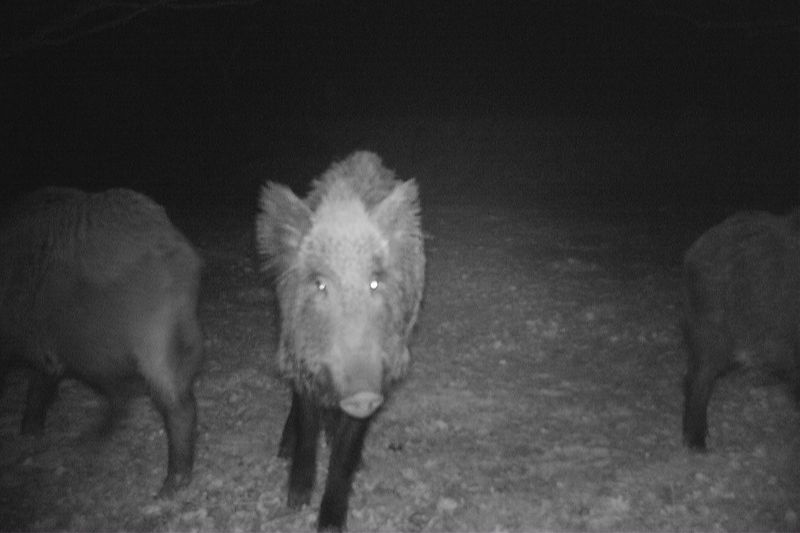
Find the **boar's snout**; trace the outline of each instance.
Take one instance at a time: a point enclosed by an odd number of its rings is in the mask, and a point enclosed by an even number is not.
[[[367,391],[361,391],[341,400],[340,405],[341,409],[350,416],[357,418],[366,418],[373,414],[382,404],[384,400],[383,395],[375,392]]]
[[[362,309],[353,310],[347,306],[341,306],[345,308],[334,320],[331,355],[329,362],[334,387],[337,392],[340,408],[349,415],[355,418],[368,418],[384,403],[383,389],[385,378],[385,361],[390,356],[386,352],[382,341],[386,335],[382,326],[371,316]]]
[[[338,392],[340,408],[349,415],[355,418],[366,418],[372,415],[384,402],[382,386],[384,379],[384,372],[380,361],[364,356],[362,351],[361,356],[347,361],[342,370],[334,380]]]

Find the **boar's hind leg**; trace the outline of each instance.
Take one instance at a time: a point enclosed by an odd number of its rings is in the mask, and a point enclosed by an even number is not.
[[[196,419],[196,402],[191,388],[179,393],[173,398],[166,400],[163,395],[157,395],[155,401],[164,419],[168,440],[168,453],[167,476],[158,495],[162,497],[169,497],[178,489],[187,485],[190,481],[193,463]]]
[[[689,350],[688,368],[684,382],[683,440],[690,449],[698,451],[706,451],[707,421],[707,409],[716,379],[731,369],[733,365],[732,348],[726,336],[715,327],[707,324],[699,324],[686,329],[686,338]]]
[[[333,437],[327,480],[318,518],[318,529],[339,531],[343,529],[346,523],[349,497],[354,473],[360,464],[365,437],[372,418],[358,419],[342,413],[338,417],[338,426]]]
[[[193,383],[201,355],[202,339],[196,322],[189,320],[175,328],[175,338],[164,347],[155,347],[155,353],[148,354],[161,364],[145,365],[144,376],[150,387],[150,394],[164,421],[168,442],[168,452],[167,475],[158,494],[159,497],[169,497],[177,490],[187,485],[191,478],[194,456],[195,436],[197,416],[196,402],[193,391]]]
[[[317,445],[320,428],[320,407],[310,396],[293,392],[292,405],[284,430],[281,447],[293,442],[292,460],[289,477],[288,500],[288,508],[295,509],[310,503],[316,472],[316,463]]]
[[[45,420],[47,410],[54,398],[56,393],[59,381],[58,377],[35,370],[30,370],[29,377],[26,404],[20,430],[21,434],[39,434],[43,431]]]

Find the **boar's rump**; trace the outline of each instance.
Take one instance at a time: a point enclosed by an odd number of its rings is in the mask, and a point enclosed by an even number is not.
[[[30,367],[31,376],[21,431],[34,434],[43,430],[47,408],[53,399],[61,377],[77,378],[103,394],[111,404],[109,419],[121,412],[132,381],[144,381],[164,420],[168,441],[167,474],[159,494],[167,496],[189,482],[193,462],[196,415],[193,381],[201,363],[202,339],[196,311],[201,265],[200,258],[185,237],[171,224],[163,208],[142,194],[124,188],[91,194],[69,188],[45,188],[26,195],[3,216],[0,226],[0,354],[3,369],[21,365]]]
[[[787,215],[777,216],[764,212],[743,212],[735,214],[707,231],[689,248],[684,257],[684,305],[683,328],[688,351],[688,362],[684,385],[683,438],[691,449],[706,450],[707,410],[715,381],[736,366],[762,366],[780,374],[790,383],[796,396],[800,401],[800,208]]]

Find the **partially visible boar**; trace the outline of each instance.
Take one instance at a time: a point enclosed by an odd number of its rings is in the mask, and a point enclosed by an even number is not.
[[[313,185],[307,199],[301,200],[286,187],[271,182],[263,187],[256,227],[259,253],[265,258],[264,266],[275,274],[281,319],[278,364],[293,389],[291,408],[281,438],[279,456],[292,458],[287,505],[294,509],[310,502],[315,477],[317,441],[323,423],[331,443],[329,470],[318,519],[318,529],[344,529],[353,475],[360,462],[364,440],[374,412],[383,404],[392,384],[404,376],[410,359],[408,341],[418,315],[423,289],[425,260],[419,214],[418,191],[415,181],[399,181],[374,153],[357,152],[330,167]]]
[[[202,339],[196,313],[201,261],[189,242],[171,223],[161,206],[139,193],[119,188],[92,195],[69,188],[46,188],[27,195],[3,217],[0,227],[0,351],[3,369],[24,364],[32,369],[21,430],[24,434],[42,432],[46,413],[62,377],[77,378],[103,394],[119,412],[132,383],[143,379],[154,402],[164,420],[168,441],[168,471],[159,493],[166,497],[189,482],[193,463],[196,417],[193,383],[201,362]]]
[[[760,365],[780,373],[792,386],[795,397],[800,401],[800,208],[782,218],[763,212],[745,212],[734,215],[706,232],[689,248],[684,259],[685,293],[684,333],[689,352],[684,388],[685,402],[683,418],[683,435],[685,444],[695,450],[706,450],[707,422],[707,408],[715,380],[738,365]]]

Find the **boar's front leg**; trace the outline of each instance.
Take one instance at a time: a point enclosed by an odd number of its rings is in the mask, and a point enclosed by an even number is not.
[[[289,414],[285,422],[279,444],[278,457],[284,459],[292,459],[294,453],[296,441],[298,419],[298,415],[300,400],[297,398],[297,394],[293,392],[291,405]]]
[[[335,433],[332,437],[332,443],[327,481],[320,509],[317,528],[321,531],[341,531],[345,526],[347,517],[348,503],[354,473],[360,464],[365,437],[371,421],[371,417],[361,419],[352,417],[340,411],[337,416],[339,421],[334,424]]]
[[[293,442],[293,448],[291,465],[289,477],[288,502],[288,507],[294,509],[310,503],[316,472],[316,459],[318,438],[320,430],[320,408],[311,395],[293,392],[292,406],[284,430],[279,453]]]

